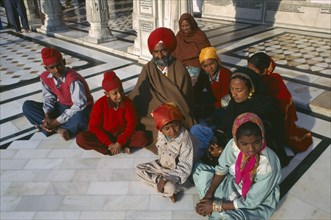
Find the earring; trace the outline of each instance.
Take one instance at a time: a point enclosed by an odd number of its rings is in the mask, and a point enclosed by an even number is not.
[[[253,92],[250,92],[248,96],[248,99],[251,99],[253,95]]]

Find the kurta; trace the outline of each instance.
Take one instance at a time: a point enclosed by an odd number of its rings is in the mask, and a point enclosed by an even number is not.
[[[168,181],[165,186],[162,195],[166,197],[169,197],[180,190],[180,185],[185,183],[192,171],[193,163],[198,157],[198,153],[197,152],[198,148],[197,144],[198,144],[197,140],[192,137],[188,131],[184,128],[182,128],[181,132],[177,138],[169,140],[159,131],[156,145],[158,149],[158,159],[147,163],[139,164],[137,167],[137,174],[148,186],[153,187],[157,192],[158,177],[161,175],[165,177]]]
[[[190,127],[194,124],[193,111],[193,91],[190,77],[185,67],[179,61],[173,61],[168,67],[167,77],[160,71],[153,61],[149,61],[146,65],[144,65],[135,87],[129,96],[133,101],[139,116],[141,124],[144,126],[145,130],[150,132],[153,136],[154,144],[157,137],[157,130],[153,119],[151,115],[151,112],[163,103],[174,102],[179,107],[183,114],[188,127]],[[148,148],[156,153],[155,145],[151,144]]]
[[[308,131],[306,129],[297,127],[295,123],[298,120],[295,106],[292,101],[292,97],[285,84],[280,74],[276,73],[270,73],[270,74],[262,76],[262,82],[266,85],[268,93],[271,96],[276,100],[279,108],[284,115],[284,119],[286,140],[287,144],[293,149],[297,152],[301,152],[306,150],[312,143],[312,137],[307,136]]]
[[[238,186],[235,182],[235,166],[236,160],[240,152],[233,139],[231,139],[224,150],[219,159],[219,164],[214,168],[203,163],[198,164],[193,174],[193,178],[200,197],[203,198],[208,190],[214,174],[222,175],[226,175],[226,176],[214,194],[215,199],[223,199],[233,201],[235,208],[234,210],[227,210],[220,213],[216,212],[212,212],[211,219],[269,219],[275,210],[279,202],[280,192],[279,185],[281,177],[281,170],[279,161],[275,153],[267,147],[260,153],[260,161],[252,185],[244,199],[242,196],[242,182],[240,182]]]

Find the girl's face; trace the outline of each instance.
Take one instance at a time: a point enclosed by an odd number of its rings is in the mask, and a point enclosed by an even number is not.
[[[232,79],[230,83],[230,91],[232,96],[236,103],[240,103],[246,100],[249,96],[250,91],[248,87],[246,85],[244,81],[238,78],[234,78],[236,79]]]
[[[177,138],[179,136],[182,126],[180,121],[176,120],[171,122],[170,122],[165,125],[161,128],[161,132],[167,137],[171,139]]]
[[[210,144],[208,150],[211,156],[214,157],[219,157],[221,154],[223,150],[223,148],[217,144],[215,142],[214,144]]]
[[[192,29],[191,25],[188,20],[184,20],[181,22],[180,29],[186,34],[187,34],[191,33]]]
[[[118,104],[123,101],[124,97],[124,92],[122,88],[117,88],[115,89],[114,89],[110,91],[106,91],[104,92],[106,96],[110,98],[113,103]]]
[[[237,145],[240,150],[246,155],[248,156],[252,156],[258,153],[260,150],[262,146],[262,144],[263,138],[260,136],[251,135],[247,136],[243,136],[237,139]]]

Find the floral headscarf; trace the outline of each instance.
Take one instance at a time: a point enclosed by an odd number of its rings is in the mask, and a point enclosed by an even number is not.
[[[239,127],[243,124],[247,122],[251,122],[257,124],[261,130],[262,136],[262,145],[259,151],[256,155],[250,156],[246,155],[242,152],[240,152],[237,158],[235,166],[235,180],[238,185],[241,181],[243,182],[242,187],[242,195],[245,199],[247,193],[251,187],[260,159],[259,155],[266,146],[265,133],[263,123],[262,121],[256,114],[248,112],[249,113],[244,113],[240,115],[235,119],[232,130],[234,140],[238,147],[237,137],[236,135]]]

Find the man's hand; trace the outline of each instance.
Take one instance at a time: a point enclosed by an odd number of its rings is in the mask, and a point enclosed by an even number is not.
[[[117,141],[116,143],[110,144],[108,147],[108,148],[110,151],[112,155],[119,154],[121,151],[121,146]]]
[[[213,210],[213,199],[204,199],[200,200],[200,202],[196,204],[196,211],[199,215],[206,216],[212,214]]]

